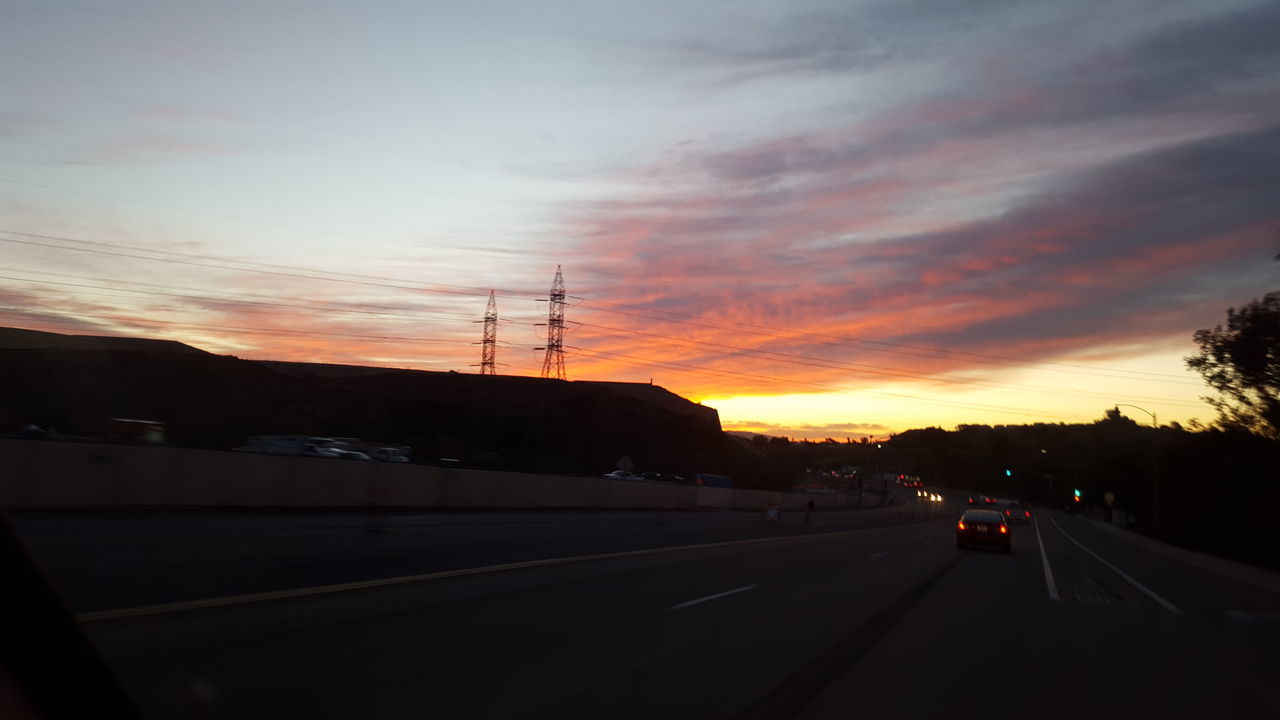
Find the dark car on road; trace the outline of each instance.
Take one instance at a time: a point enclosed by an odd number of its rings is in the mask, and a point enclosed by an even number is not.
[[[1030,510],[1025,506],[1018,502],[1010,502],[1005,505],[1003,509],[1003,514],[1007,523],[1011,524],[1015,523],[1022,524],[1028,524],[1031,520]]]
[[[1000,512],[992,510],[967,510],[962,516],[957,525],[957,549],[963,549],[973,546],[987,546],[998,547],[1005,552],[1011,552],[1011,533],[1008,525]]]

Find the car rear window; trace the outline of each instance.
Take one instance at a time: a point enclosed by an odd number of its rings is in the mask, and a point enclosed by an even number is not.
[[[964,514],[962,520],[969,522],[998,523],[1002,523],[1002,517],[999,513],[990,511],[969,511]]]

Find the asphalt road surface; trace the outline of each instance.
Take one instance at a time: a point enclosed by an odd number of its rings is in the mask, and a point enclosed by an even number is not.
[[[762,514],[727,511],[698,512],[654,511],[423,512],[105,511],[24,512],[13,520],[28,549],[72,608],[79,612],[425,573],[542,559],[837,531],[918,522],[950,515],[952,511],[902,495],[889,507],[813,514],[807,523],[803,513],[787,512],[779,523],[761,523]]]
[[[939,717],[1280,717],[1280,596],[1140,549],[1076,516],[1041,511],[1033,525],[1014,527],[1013,553],[955,549],[955,507],[935,516],[895,517],[892,512],[827,514],[803,529],[797,516],[765,529],[752,516],[682,514],[675,524],[639,530],[618,513],[598,533],[663,538],[619,543],[624,554],[572,562],[532,563],[499,571],[450,574],[444,563],[395,565],[429,577],[356,589],[330,589],[272,599],[236,597],[204,608],[120,616],[90,610],[123,607],[85,589],[67,573],[87,572],[44,517],[21,522],[63,588],[81,588],[86,630],[149,718],[272,718],[752,718]],[[612,554],[580,539],[587,514],[566,520],[558,514],[541,516],[547,534],[579,538],[571,546]],[[459,540],[469,560],[512,562],[510,554]],[[163,588],[152,578],[140,602],[162,602],[192,594]],[[229,577],[217,588],[222,596],[254,591],[262,584]],[[710,548],[657,551],[683,538],[726,543]],[[388,548],[439,541],[452,535],[442,529]],[[415,535],[412,519],[371,536]],[[153,574],[173,555],[157,551]],[[253,542],[230,532],[227,543]],[[533,523],[530,513],[508,521]]]

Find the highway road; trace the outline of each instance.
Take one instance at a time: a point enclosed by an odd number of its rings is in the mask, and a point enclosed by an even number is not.
[[[657,531],[723,544],[686,550],[659,543],[604,552],[615,556],[565,562],[523,561],[520,567],[465,574],[414,567],[430,577],[357,589],[323,588],[274,599],[232,597],[208,607],[128,616],[84,613],[84,627],[148,717],[268,718],[287,717],[344,718],[722,718],[989,717],[1014,713],[1030,717],[1280,717],[1280,594],[1151,553],[1076,516],[1044,511],[1033,525],[1015,527],[1013,554],[954,548],[955,506],[932,518],[890,522],[891,513],[849,513],[805,536],[752,527],[749,539],[718,528],[702,536],[694,530],[699,517],[712,524],[738,522],[693,514]],[[646,535],[617,521],[619,535]],[[226,578],[227,596],[246,587]],[[75,571],[64,556],[58,573]]]
[[[807,524],[802,513],[785,513],[781,523],[765,525],[757,513],[725,511],[521,511],[499,512],[416,511],[371,513],[340,511],[55,511],[19,513],[12,518],[20,535],[65,600],[76,612],[381,578],[542,559],[895,525],[937,518],[944,509],[902,495],[892,507],[814,514]]]

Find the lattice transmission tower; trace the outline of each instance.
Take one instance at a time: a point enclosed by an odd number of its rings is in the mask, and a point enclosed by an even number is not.
[[[558,264],[550,294],[549,313],[547,327],[547,341],[541,377],[566,380],[563,346],[563,337],[566,293],[561,268]]]
[[[482,355],[480,366],[480,375],[496,375],[496,338],[498,318],[494,291],[491,291],[483,321]]]

